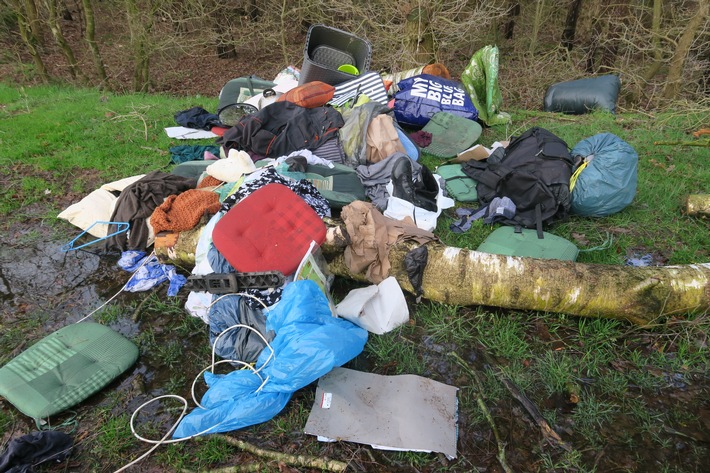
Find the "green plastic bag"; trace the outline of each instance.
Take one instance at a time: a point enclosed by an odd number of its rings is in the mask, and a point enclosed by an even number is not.
[[[498,63],[499,53],[497,46],[488,45],[475,52],[461,76],[461,80],[478,112],[478,119],[489,126],[511,123],[511,118],[509,114],[501,111],[502,97],[498,83],[498,73],[499,67]]]

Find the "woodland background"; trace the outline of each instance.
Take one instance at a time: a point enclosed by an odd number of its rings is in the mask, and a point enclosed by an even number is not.
[[[396,72],[432,62],[444,63],[456,79],[474,52],[482,46],[495,43],[501,49],[500,75],[505,107],[539,109],[547,86],[555,82],[607,73],[622,75],[621,110],[653,110],[661,108],[707,106],[710,96],[710,0],[491,0],[413,0],[397,2],[361,0],[92,0],[0,0],[0,79],[22,84],[58,81],[116,91],[134,91],[215,96],[228,79],[253,73],[270,80],[287,65],[301,66],[306,32],[311,24],[324,23],[368,39],[373,44],[372,70]]]

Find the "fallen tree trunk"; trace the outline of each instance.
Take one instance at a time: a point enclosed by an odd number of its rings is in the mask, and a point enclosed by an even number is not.
[[[710,194],[692,194],[687,196],[686,202],[685,213],[690,216],[705,217],[710,217]]]
[[[514,309],[561,313],[578,316],[624,320],[641,325],[651,325],[662,316],[710,311],[710,263],[675,266],[641,267],[576,263],[567,261],[504,256],[447,246],[437,243],[428,243],[429,258],[423,277],[423,296],[430,300],[461,306],[482,305]],[[345,241],[332,226],[323,249],[331,271],[338,276],[364,281],[364,276],[351,273],[345,264],[343,254]],[[194,260],[195,238],[191,234],[190,238],[176,239],[171,247],[159,247],[160,238],[156,238],[156,253],[160,259],[171,261],[170,256],[180,255],[180,265],[184,267]],[[414,292],[408,278],[403,259],[413,245],[397,244],[390,249],[389,260],[392,266],[390,274],[396,278],[405,291]]]

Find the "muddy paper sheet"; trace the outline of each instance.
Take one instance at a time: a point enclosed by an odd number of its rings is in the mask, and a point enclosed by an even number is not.
[[[457,430],[457,402],[456,393],[458,388],[415,375],[384,376],[342,368],[336,368],[319,380],[315,402],[304,429],[307,434],[315,435],[326,441],[342,440],[371,445],[379,449],[444,453],[450,459],[456,458]]]

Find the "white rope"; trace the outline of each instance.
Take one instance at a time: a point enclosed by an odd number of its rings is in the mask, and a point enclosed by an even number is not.
[[[120,473],[146,458],[161,445],[183,442],[208,433],[224,423],[226,419],[200,432],[184,438],[168,440],[186,414],[188,407],[188,401],[182,396],[171,394],[167,394],[148,400],[137,408],[133,413],[130,419],[130,425],[131,431],[136,438],[142,441],[153,445],[150,449],[140,456],[113,473]],[[242,324],[236,324],[222,331],[215,339],[212,345],[212,357],[210,366],[203,369],[194,379],[191,388],[191,394],[194,402],[200,409],[206,409],[196,400],[195,391],[196,384],[206,370],[210,370],[213,374],[215,366],[224,363],[237,363],[251,370],[261,380],[261,384],[255,392],[259,392],[269,380],[268,376],[264,379],[259,373],[275,356],[274,350],[263,335],[252,327]],[[226,333],[236,328],[244,328],[254,331],[264,342],[271,352],[264,364],[257,370],[250,364],[240,360],[222,360],[215,362],[215,352],[217,341]],[[178,418],[163,437],[159,440],[148,439],[143,437],[136,432],[134,422],[139,412],[152,403],[165,398],[179,399],[184,405]],[[250,297],[260,302],[264,308],[269,309],[261,300],[249,294],[243,293],[224,294],[213,301],[208,308],[224,297],[232,295],[238,295]]]
[[[272,352],[267,359],[259,369],[254,371],[256,374],[264,368],[271,360],[274,355],[274,350],[263,335],[258,331],[252,327],[247,325],[241,324],[235,324],[221,332],[215,339],[212,349],[212,372],[215,364],[215,351],[218,340],[225,334],[233,329],[238,328],[245,328],[252,331],[258,335],[262,340],[267,348]]]
[[[119,291],[97,308],[84,317],[74,323],[79,323],[84,321],[103,308],[119,295],[123,292],[128,285],[135,276],[140,268],[147,264],[150,259],[155,255],[154,250],[151,254],[144,258],[144,259],[140,266],[134,271],[126,282],[119,290]]]

